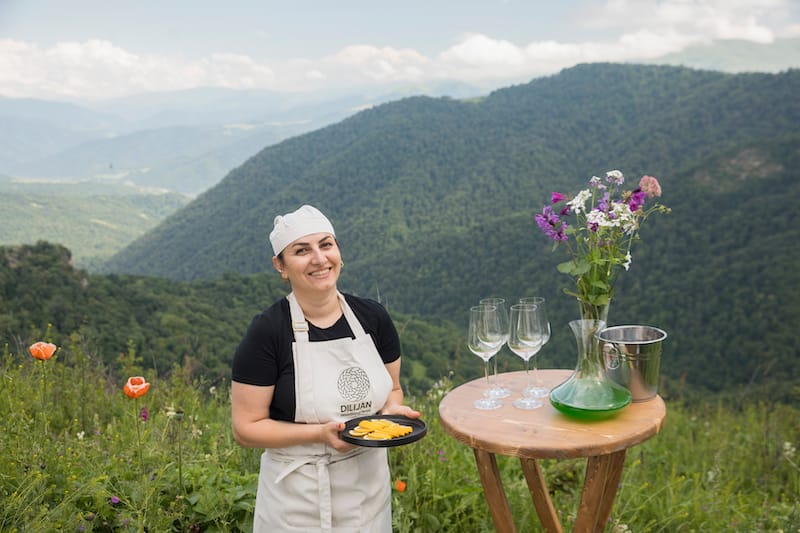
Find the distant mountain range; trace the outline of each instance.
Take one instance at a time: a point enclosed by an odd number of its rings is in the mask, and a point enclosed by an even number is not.
[[[318,93],[279,93],[271,91],[204,88],[168,93],[145,94],[101,102],[70,103],[0,97],[0,175],[61,181],[99,179],[150,187],[155,186],[189,195],[196,195],[217,183],[230,171],[263,148],[291,137],[335,123],[363,109],[409,96],[447,96],[457,99],[486,95],[486,89],[461,83],[391,86],[370,92]],[[646,62],[729,72],[775,72],[800,67],[800,39],[783,39],[766,45],[744,41],[721,41],[689,47],[685,51]]]
[[[26,99],[0,98],[0,173],[20,178],[60,181],[102,179],[150,187],[155,186],[185,194],[196,195],[218,182],[232,169],[263,148],[287,138],[334,123],[362,109],[418,92],[470,96],[480,94],[478,88],[450,83],[424,87],[411,86],[372,93],[339,94],[323,93],[283,93],[206,88],[167,93],[148,94],[80,106],[74,104]]]

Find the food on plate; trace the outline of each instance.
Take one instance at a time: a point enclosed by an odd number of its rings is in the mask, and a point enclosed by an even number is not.
[[[383,419],[366,419],[359,422],[359,424],[348,432],[351,436],[371,440],[388,440],[407,435],[414,430],[411,426],[400,424],[391,420]]]

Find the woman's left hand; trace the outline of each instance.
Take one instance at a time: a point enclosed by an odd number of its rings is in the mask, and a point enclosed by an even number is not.
[[[387,415],[399,415],[414,419],[421,417],[421,412],[415,410],[408,406],[407,405],[396,405],[387,405],[381,410],[380,414]]]

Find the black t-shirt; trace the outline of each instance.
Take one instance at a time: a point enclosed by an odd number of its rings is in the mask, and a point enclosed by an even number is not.
[[[254,317],[235,353],[232,366],[232,380],[245,384],[261,386],[275,386],[270,411],[270,419],[294,421],[295,412],[294,369],[292,347],[294,341],[288,299],[282,298],[267,309]],[[400,358],[400,340],[396,329],[388,313],[383,306],[376,301],[345,294],[345,299],[366,333],[370,335],[384,363],[390,363]],[[309,342],[355,337],[343,315],[331,328],[318,328],[309,322]]]

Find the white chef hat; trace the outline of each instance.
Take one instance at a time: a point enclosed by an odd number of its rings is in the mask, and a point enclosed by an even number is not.
[[[313,206],[304,205],[296,210],[285,215],[276,216],[274,220],[274,227],[269,236],[273,251],[276,256],[293,241],[303,236],[318,233],[329,233],[335,236],[334,228],[328,218]]]

